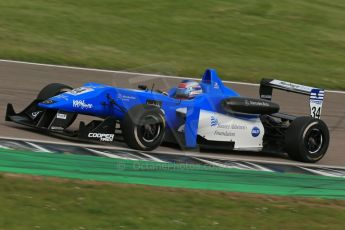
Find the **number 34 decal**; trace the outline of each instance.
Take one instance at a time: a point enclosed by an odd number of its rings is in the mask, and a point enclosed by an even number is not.
[[[322,106],[324,98],[324,94],[325,94],[324,90],[320,89],[312,89],[310,93],[310,113],[311,117],[313,117],[319,119],[321,118]]]
[[[311,116],[315,118],[320,119],[321,115],[321,107],[312,107],[311,110]]]

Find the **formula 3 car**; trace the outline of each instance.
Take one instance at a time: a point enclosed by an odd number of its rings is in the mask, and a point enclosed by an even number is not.
[[[260,87],[260,98],[241,97],[238,93],[224,85],[214,69],[208,69],[204,74],[200,83],[185,81],[178,86],[170,89],[167,93],[140,85],[138,90],[114,87],[95,83],[88,83],[78,88],[73,89],[66,85],[58,83],[49,84],[40,91],[36,99],[19,114],[14,111],[12,104],[7,104],[6,120],[28,126],[40,130],[74,139],[113,142],[117,140],[123,140],[129,147],[144,151],[149,151],[155,149],[163,142],[177,143],[182,148],[194,148],[203,147],[242,151],[285,152],[294,160],[305,162],[316,162],[324,156],[329,144],[329,132],[327,126],[320,118],[324,95],[324,90],[272,79],[262,79]],[[297,117],[279,112],[280,108],[278,104],[272,101],[272,89],[278,89],[309,96],[310,116]],[[94,120],[88,123],[80,122],[78,130],[70,130],[71,125],[79,114],[93,116]]]

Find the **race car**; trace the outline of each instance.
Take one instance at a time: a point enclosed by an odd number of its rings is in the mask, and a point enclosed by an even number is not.
[[[143,151],[150,151],[160,146],[162,142],[174,143],[185,149],[212,148],[220,148],[233,151],[254,151],[286,153],[294,160],[305,162],[318,162],[325,154],[329,144],[329,131],[324,121],[320,120],[324,96],[324,90],[273,79],[262,79],[260,86],[260,98],[254,98],[242,97],[236,92],[230,88],[226,87],[213,69],[207,69],[200,82],[186,80],[165,92],[140,84],[137,89],[127,89],[95,83],[87,83],[77,89],[60,83],[49,84],[40,91],[36,99],[19,114],[14,111],[12,104],[7,104],[6,120],[28,126],[53,134],[80,140],[90,140],[104,142],[113,142],[122,140],[131,148]],[[310,116],[297,117],[279,112],[280,106],[272,100],[272,89],[278,89],[309,96]],[[81,121],[77,129],[71,131],[71,126],[79,114],[93,116],[94,120],[88,123]]]

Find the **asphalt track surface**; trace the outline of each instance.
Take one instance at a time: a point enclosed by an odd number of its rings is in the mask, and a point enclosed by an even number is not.
[[[67,84],[73,87],[77,87],[87,82],[96,82],[121,87],[136,88],[138,84],[146,84],[150,86],[155,82],[155,89],[165,90],[177,84],[182,79],[165,77],[153,75],[129,73],[112,71],[105,71],[77,68],[69,68],[54,66],[49,66],[15,62],[0,61],[0,96],[1,100],[0,107],[0,136],[6,137],[25,138],[48,141],[66,141],[31,131],[18,125],[4,121],[5,116],[6,104],[9,102],[13,103],[16,111],[18,111],[22,109],[35,98],[39,90],[49,83],[58,82]],[[324,165],[345,166],[345,93],[327,92],[325,98],[322,117],[329,127],[331,136],[331,141],[329,149],[325,157],[316,164]],[[307,97],[279,91],[275,91],[273,100],[280,103],[282,112],[298,115],[309,115],[309,106]],[[215,156],[230,159],[236,159],[262,161],[285,162],[294,163],[284,155],[276,155],[260,153],[243,153],[227,151],[206,152],[200,153],[206,156]],[[240,84],[228,83],[226,84],[244,96],[254,97],[258,97],[258,86],[250,84]],[[175,153],[181,151],[173,146],[163,146],[157,149],[157,152],[166,152]],[[118,147],[125,147],[124,143],[118,143]],[[181,152],[181,154],[190,154],[187,152]]]

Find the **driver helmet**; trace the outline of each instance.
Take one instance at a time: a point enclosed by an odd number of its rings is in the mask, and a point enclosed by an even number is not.
[[[180,83],[179,83],[178,87],[176,90],[175,98],[180,99],[191,99],[202,93],[202,88],[200,84],[198,82],[190,80],[184,80]]]

